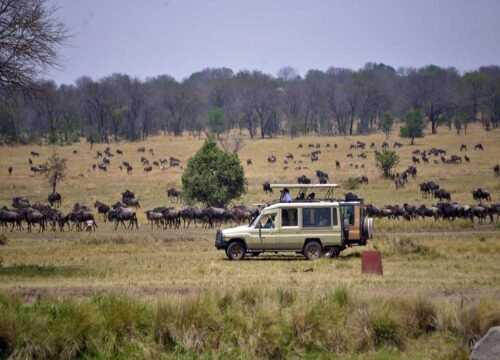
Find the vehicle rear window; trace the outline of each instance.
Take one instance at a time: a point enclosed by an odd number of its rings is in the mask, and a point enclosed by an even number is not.
[[[327,227],[331,226],[331,208],[303,208],[303,227]]]

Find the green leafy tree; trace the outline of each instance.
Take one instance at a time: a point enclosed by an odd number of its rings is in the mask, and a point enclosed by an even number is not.
[[[385,113],[384,113],[380,121],[380,129],[385,133],[386,137],[386,139],[388,139],[394,123],[395,114],[387,112]]]
[[[182,176],[183,192],[185,198],[189,201],[194,201],[202,203],[206,206],[221,207],[225,207],[234,199],[238,198],[246,192],[247,182],[244,175],[244,171],[237,154],[225,152],[217,147],[217,145],[213,137],[209,135],[204,144],[193,157],[189,159],[187,167]]]
[[[376,165],[382,170],[384,178],[388,178],[391,176],[391,172],[399,163],[400,158],[399,157],[394,150],[383,149],[382,151],[376,153]]]
[[[424,120],[424,114],[422,110],[418,109],[412,109],[407,111],[404,115],[404,123],[400,129],[400,137],[405,138],[409,138],[411,141],[411,145],[415,144],[414,143],[414,139],[423,137],[423,130],[425,125]]]
[[[216,134],[217,138],[219,138],[220,133],[224,132],[225,124],[224,113],[222,109],[218,107],[214,107],[208,116],[207,121],[207,125],[209,129],[211,132]]]
[[[67,159],[60,157],[58,153],[54,151],[54,152],[48,160],[47,165],[47,169],[46,176],[49,182],[52,187],[52,192],[56,192],[57,183],[61,181],[64,177],[67,166]]]

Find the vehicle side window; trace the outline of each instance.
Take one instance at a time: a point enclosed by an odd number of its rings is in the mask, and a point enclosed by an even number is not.
[[[296,208],[283,208],[282,211],[282,225],[283,227],[290,226],[298,226],[298,215],[297,217],[298,212]]]
[[[338,226],[338,219],[337,208],[333,208],[332,210],[333,220],[333,226]]]
[[[303,208],[303,227],[327,227],[331,226],[331,208]]]

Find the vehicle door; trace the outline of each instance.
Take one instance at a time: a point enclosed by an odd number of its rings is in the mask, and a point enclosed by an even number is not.
[[[287,250],[301,250],[303,246],[304,240],[301,234],[300,223],[300,218],[301,214],[299,208],[292,206],[288,206],[280,209],[280,219],[281,221],[280,226],[279,241],[280,249]]]
[[[278,215],[278,211],[274,209],[270,211],[264,211],[254,225],[250,230],[249,237],[247,240],[247,246],[249,250],[257,250],[261,249],[263,250],[276,249],[278,246],[278,242],[279,236],[277,226],[279,222]]]

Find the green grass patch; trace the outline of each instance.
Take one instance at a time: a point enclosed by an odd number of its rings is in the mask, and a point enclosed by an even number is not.
[[[76,267],[66,266],[61,267],[51,266],[29,265],[14,265],[10,266],[0,266],[0,276],[19,277],[25,277],[29,278],[34,277],[66,277],[89,276],[90,272],[89,270]]]

